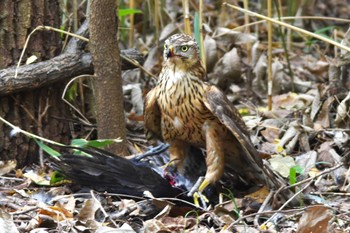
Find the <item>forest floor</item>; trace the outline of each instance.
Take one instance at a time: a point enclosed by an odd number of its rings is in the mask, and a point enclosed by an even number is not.
[[[350,82],[348,53],[322,41],[291,31],[274,26],[272,54],[271,99],[272,110],[268,110],[268,88],[267,23],[263,22],[238,31],[230,30],[244,24],[244,14],[229,8],[217,8],[214,3],[205,5],[204,24],[204,43],[208,76],[208,81],[220,87],[239,110],[252,134],[252,141],[262,156],[276,173],[282,177],[296,195],[291,197],[299,202],[297,206],[284,205],[273,198],[268,191],[260,191],[258,197],[231,198],[227,201],[210,206],[206,209],[197,208],[192,205],[178,205],[176,200],[144,197],[132,198],[125,195],[81,189],[77,192],[66,180],[52,186],[52,170],[49,166],[41,167],[34,165],[15,171],[13,161],[0,163],[0,205],[0,232],[211,232],[350,232],[350,141],[349,137],[350,115]],[[349,18],[350,6],[346,1],[320,1],[299,6],[302,15],[319,16],[320,19],[297,19],[288,22],[296,26],[342,43],[349,47],[350,35],[348,28],[349,22],[331,20],[321,17]],[[129,149],[136,154],[145,152],[149,146],[142,132],[143,122],[139,117],[143,111],[143,94],[155,83],[137,69],[123,72],[128,131]],[[135,28],[135,47],[142,52],[147,52],[144,68],[154,74],[160,73],[162,49],[154,46],[154,34],[144,35]],[[160,45],[169,36],[179,31],[181,27],[176,12],[182,9],[176,0],[172,5],[168,20],[164,20],[164,26],[160,33]],[[259,10],[254,3],[251,10],[266,15],[266,10]],[[122,32],[121,37],[128,35]]]

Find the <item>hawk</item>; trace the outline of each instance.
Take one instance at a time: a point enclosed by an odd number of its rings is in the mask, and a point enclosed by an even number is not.
[[[146,136],[150,138],[157,138],[170,144],[169,150],[171,159],[181,173],[184,169],[184,160],[191,146],[207,150],[205,160],[207,167],[205,176],[197,191],[203,192],[209,185],[213,185],[223,177],[226,168],[230,170],[232,178],[239,183],[237,190],[247,194],[255,191],[267,183],[263,171],[263,163],[250,139],[250,135],[244,122],[237,110],[220,89],[204,81],[206,77],[206,72],[201,60],[199,47],[197,43],[191,36],[183,34],[175,34],[167,39],[164,44],[164,60],[157,84],[146,96],[144,117]]]

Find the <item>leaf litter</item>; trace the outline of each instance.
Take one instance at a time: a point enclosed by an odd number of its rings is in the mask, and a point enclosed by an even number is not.
[[[273,109],[266,112],[267,70],[266,44],[251,34],[232,31],[228,22],[221,14],[220,22],[225,22],[212,33],[209,29],[205,39],[208,74],[209,81],[221,87],[239,109],[251,131],[253,141],[262,157],[270,164],[271,168],[287,180],[291,180],[291,170],[298,166],[302,170],[294,173],[295,179],[290,185],[296,192],[301,191],[305,196],[296,195],[299,206],[281,208],[277,210],[263,202],[269,198],[268,190],[261,190],[257,194],[239,198],[232,196],[231,200],[220,203],[206,210],[187,205],[179,205],[174,200],[149,196],[145,197],[133,197],[112,193],[97,192],[89,189],[75,189],[74,185],[64,183],[57,187],[50,183],[52,171],[49,167],[41,168],[33,166],[16,171],[14,161],[1,161],[0,224],[0,232],[189,232],[350,232],[350,172],[349,168],[350,154],[349,130],[350,120],[350,95],[348,90],[350,86],[346,72],[349,68],[350,61],[347,53],[333,58],[326,57],[317,50],[313,50],[314,54],[310,54],[299,46],[289,52],[294,79],[290,78],[287,64],[278,47],[274,49],[275,58],[272,65],[273,85]],[[138,69],[124,73],[124,91],[128,121],[129,139],[135,151],[145,151],[148,145],[142,133],[142,117],[137,117],[143,113],[142,95],[154,84],[154,80],[145,79]],[[145,41],[139,40],[139,48],[149,52],[144,67],[155,74],[159,73],[161,65],[161,49],[153,46],[154,38],[148,36]],[[166,24],[160,35],[162,40],[180,29],[174,20]],[[321,13],[331,10],[326,5],[331,3],[322,2],[316,5]],[[348,32],[341,43],[348,45]],[[252,45],[248,60],[247,44]],[[266,207],[260,212],[261,206]]]

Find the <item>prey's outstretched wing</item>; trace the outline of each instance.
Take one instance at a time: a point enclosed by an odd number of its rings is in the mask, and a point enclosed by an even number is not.
[[[102,192],[106,191],[121,194],[126,194],[136,196],[142,196],[144,191],[149,191],[156,197],[174,197],[182,193],[182,190],[171,186],[166,178],[165,178],[152,167],[153,163],[131,160],[113,154],[104,150],[93,148],[73,148],[90,155],[92,157],[75,155],[70,153],[65,153],[57,159],[50,157],[52,167],[62,173],[70,179],[81,185],[89,187]]]

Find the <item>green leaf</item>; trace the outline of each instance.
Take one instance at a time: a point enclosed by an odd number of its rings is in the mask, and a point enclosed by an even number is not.
[[[142,14],[143,12],[141,10],[137,9],[128,8],[126,9],[119,9],[118,12],[118,16],[121,17],[133,14]]]
[[[93,140],[89,141],[85,139],[73,139],[71,142],[71,146],[82,148],[91,147],[98,148],[102,148],[107,146],[111,144],[116,142],[120,142],[122,140],[116,139],[105,139]],[[74,154],[76,155],[80,155],[84,156],[93,157],[93,156],[78,149],[74,149]]]
[[[71,86],[67,91],[65,95],[65,97],[68,101],[72,101],[75,100],[78,95],[78,82],[73,82]]]
[[[297,165],[296,165],[290,168],[289,178],[289,181],[291,185],[295,184],[297,180],[297,174],[303,174],[304,170],[301,166]]]
[[[330,40],[334,40],[333,38],[327,35],[327,32],[331,32],[330,33],[334,30],[334,26],[328,26],[330,27],[325,27],[318,30],[314,31],[314,33]],[[311,41],[313,43],[316,41],[318,41],[318,39],[314,38],[312,38]]]
[[[66,176],[65,178],[60,172],[55,171],[51,173],[50,180],[50,184],[53,185],[54,185],[63,181],[66,180]]]
[[[63,32],[60,32],[60,38],[63,39],[64,39],[65,35]],[[65,26],[63,25],[61,25],[60,28],[61,31],[65,31]]]
[[[120,142],[122,140],[109,139],[105,139],[93,140],[89,141],[84,139],[73,139],[71,143],[72,146],[79,147],[83,147],[81,148],[88,147],[92,147],[99,148],[104,147],[116,142]]]
[[[78,147],[85,147],[87,145],[88,141],[84,139],[73,139],[71,142],[71,146]]]
[[[291,169],[290,167],[289,179],[289,183],[292,185],[296,183],[296,170],[293,166]]]
[[[58,157],[62,155],[57,151],[48,146],[42,142],[38,140],[35,138],[32,139],[37,143],[39,147],[51,156],[56,157]]]
[[[229,192],[227,193],[222,193],[222,195],[228,197],[232,202],[234,206],[233,212],[235,213],[237,218],[241,217],[240,216],[240,210],[238,206],[233,192],[230,190],[226,188],[225,189]]]
[[[324,32],[333,31],[334,27],[335,26],[327,26],[329,27],[325,27],[315,31],[314,33],[319,35],[323,35],[326,33]]]
[[[299,165],[295,165],[294,167],[298,175],[299,174],[304,174],[304,169]]]

